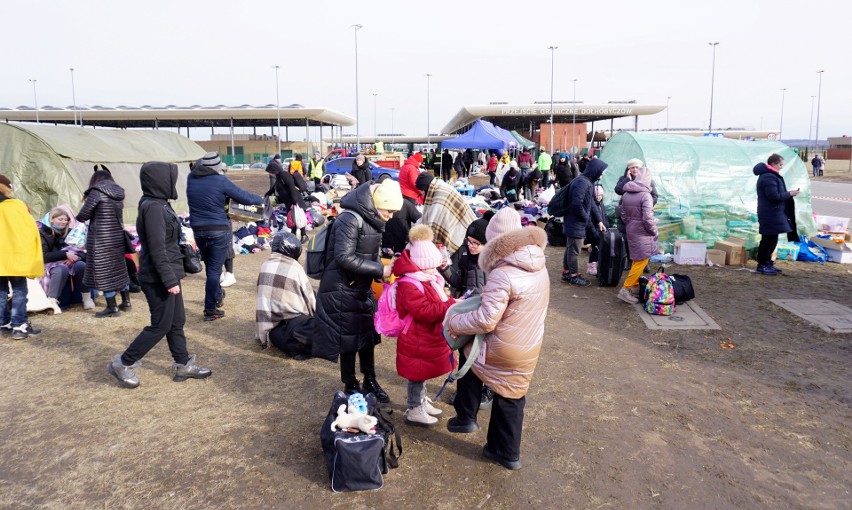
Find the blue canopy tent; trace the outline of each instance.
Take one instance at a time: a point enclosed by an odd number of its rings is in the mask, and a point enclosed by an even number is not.
[[[511,143],[497,132],[497,128],[487,121],[477,120],[468,131],[457,137],[452,139],[443,141],[440,147],[451,149],[488,149],[504,151],[513,146],[518,146],[517,141],[512,138]]]

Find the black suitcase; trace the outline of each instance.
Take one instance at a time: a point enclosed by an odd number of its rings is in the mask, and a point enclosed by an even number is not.
[[[552,246],[563,247],[567,245],[567,237],[563,231],[564,224],[561,218],[551,217],[548,220],[545,226],[545,230],[547,234],[548,244]]]
[[[620,282],[625,263],[625,249],[623,237],[620,231],[615,228],[611,228],[600,235],[598,270],[598,281],[600,286],[617,286]]]

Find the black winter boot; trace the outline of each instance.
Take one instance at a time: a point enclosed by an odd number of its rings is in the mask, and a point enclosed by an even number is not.
[[[347,395],[351,395],[355,393],[363,393],[363,391],[359,384],[358,380],[356,379],[345,383],[345,388],[344,390]]]
[[[390,403],[390,396],[383,390],[377,381],[375,375],[371,374],[372,375],[365,375],[363,386],[363,393],[373,393],[376,397],[377,401],[381,403]]]
[[[106,298],[107,305],[105,309],[99,312],[95,312],[95,317],[99,318],[110,317],[116,317],[120,316],[120,311],[116,303],[115,296]]]
[[[118,308],[123,311],[132,311],[132,308],[129,289],[128,291],[120,291],[121,299],[121,303]]]

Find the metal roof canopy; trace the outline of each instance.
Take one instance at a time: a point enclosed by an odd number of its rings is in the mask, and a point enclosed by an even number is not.
[[[120,106],[116,107],[86,106],[77,106],[76,115],[83,119],[84,124],[89,126],[124,128],[177,127],[230,127],[232,120],[235,127],[271,127],[277,125],[280,111],[280,125],[292,127],[304,127],[306,119],[313,125],[351,126],[355,124],[354,119],[342,113],[322,107],[304,107],[300,105],[283,106],[279,109],[274,105],[257,106],[245,105],[230,107],[222,105],[206,107],[195,105],[188,107],[173,106],[155,107],[145,105],[141,107]],[[30,107],[0,108],[0,120],[8,121],[36,122],[37,113],[39,122],[55,124],[74,124],[75,112],[73,107],[60,108],[45,106],[37,110]]]
[[[341,137],[324,138],[322,142],[333,143],[356,144],[357,140],[362,144],[373,144],[379,141],[385,144],[426,144],[428,139],[428,143],[436,144],[445,140],[451,139],[457,137],[454,135],[437,135],[433,134],[428,137],[424,135],[414,136],[399,135],[395,136],[389,135],[379,135],[378,137],[364,136],[358,137],[351,135],[345,135]]]
[[[508,130],[529,129],[530,122],[538,123],[550,121],[550,103],[539,104],[497,104],[464,106],[441,131],[445,133],[456,133],[479,119],[486,120]],[[625,117],[656,114],[666,110],[666,105],[638,105],[634,103],[609,103],[603,104],[559,103],[553,102],[553,123],[586,123]]]

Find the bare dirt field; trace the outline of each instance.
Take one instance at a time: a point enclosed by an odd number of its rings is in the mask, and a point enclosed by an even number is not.
[[[122,351],[149,319],[142,294],[134,294],[134,312],[100,320],[77,307],[57,316],[37,315],[31,319],[44,333],[21,342],[0,336],[0,508],[500,508],[849,508],[852,455],[852,335],[828,335],[768,301],[775,298],[828,299],[852,307],[852,265],[778,262],[785,274],[768,277],[730,268],[676,267],[676,272],[691,275],[700,305],[723,329],[719,331],[650,331],[632,309],[615,298],[617,288],[569,288],[559,281],[562,249],[547,248],[552,287],[543,351],[527,401],[521,471],[510,472],[481,458],[489,412],[479,415],[483,430],[469,435],[453,435],[444,428],[452,406],[440,403],[446,414],[438,427],[428,431],[402,425],[406,382],[395,374],[393,338],[377,347],[378,376],[394,401],[392,419],[402,432],[405,450],[400,467],[386,475],[384,489],[367,493],[332,494],[325,469],[318,434],[334,391],[341,387],[337,365],[323,360],[294,361],[271,349],[262,351],[254,339],[254,283],[265,254],[239,256],[235,261],[238,283],[228,290],[224,320],[202,322],[203,276],[184,279],[189,347],[215,373],[205,381],[172,382],[166,343],[156,346],[137,371],[143,384],[136,390],[120,389],[105,368],[111,356]],[[427,387],[434,394],[440,383],[436,380]],[[734,349],[719,348],[729,338]]]

